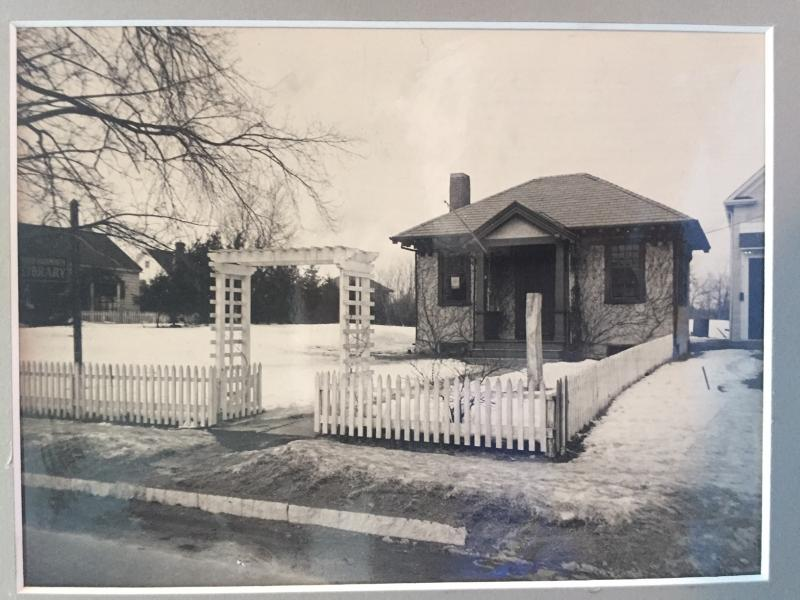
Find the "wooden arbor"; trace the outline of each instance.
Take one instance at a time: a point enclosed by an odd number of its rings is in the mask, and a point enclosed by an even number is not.
[[[336,265],[339,269],[339,316],[341,348],[340,353],[341,369],[344,374],[368,372],[372,344],[371,339],[373,314],[372,287],[373,265],[378,253],[340,246],[254,250],[222,250],[209,253],[214,282],[211,288],[213,295],[211,316],[214,320],[212,327],[215,335],[212,341],[215,349],[212,354],[219,373],[230,373],[249,369],[250,361],[250,278],[256,267],[316,265]]]

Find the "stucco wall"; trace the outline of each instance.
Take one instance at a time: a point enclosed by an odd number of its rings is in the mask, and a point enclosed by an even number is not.
[[[645,260],[646,302],[635,304],[605,304],[605,262],[603,245],[585,245],[576,247],[573,262],[574,274],[572,294],[580,315],[579,342],[587,356],[602,356],[607,353],[608,345],[634,345],[656,337],[671,334],[673,325],[672,302],[672,244],[666,241],[659,244],[646,244]]]
[[[470,343],[473,331],[473,307],[471,303],[467,306],[438,306],[438,258],[436,254],[428,256],[416,254],[417,321],[416,336],[417,346],[420,351],[428,352],[442,350],[443,345]],[[474,265],[471,264],[470,287],[475,283]],[[473,299],[472,286],[469,291],[469,298]]]

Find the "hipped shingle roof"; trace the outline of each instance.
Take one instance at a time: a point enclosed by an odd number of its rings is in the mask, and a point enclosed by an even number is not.
[[[526,182],[420,224],[391,237],[393,242],[402,242],[422,238],[464,234],[474,232],[500,212],[515,202],[531,210],[542,214],[568,229],[572,229],[651,224],[683,223],[687,227],[692,244],[698,249],[707,250],[708,242],[698,222],[686,214],[590,174],[580,173],[538,178]]]

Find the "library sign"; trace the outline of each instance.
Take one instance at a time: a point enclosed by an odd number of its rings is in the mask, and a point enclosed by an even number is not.
[[[53,282],[67,282],[68,272],[66,259],[60,258],[20,257],[20,275],[21,279],[30,281]]]

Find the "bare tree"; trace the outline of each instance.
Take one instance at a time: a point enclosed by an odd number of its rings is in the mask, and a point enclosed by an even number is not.
[[[385,311],[386,323],[390,325],[415,326],[417,322],[415,295],[414,263],[408,256],[405,260],[396,262],[378,274],[377,279],[393,291],[386,299]]]
[[[601,254],[592,254],[591,249],[585,248],[572,255],[575,283],[572,291],[573,299],[571,304],[576,313],[571,321],[578,324],[578,344],[585,355],[591,356],[598,345],[610,343],[615,339],[626,338],[633,344],[641,343],[666,330],[671,331],[673,294],[672,279],[672,253],[668,246],[656,247],[648,245],[645,266],[646,288],[646,301],[632,304],[611,304],[604,301],[605,288],[604,281],[605,270],[602,266],[602,246],[593,247]]]
[[[727,319],[729,315],[730,301],[730,284],[727,270],[717,273],[706,273],[702,276],[693,274],[690,280],[690,303],[694,311],[703,316],[710,318]]]
[[[344,140],[332,131],[290,131],[274,124],[257,89],[240,75],[226,55],[232,43],[221,30],[183,27],[20,28],[17,40],[17,98],[18,187],[20,204],[36,211],[44,224],[68,223],[68,200],[81,199],[85,226],[141,244],[159,245],[159,233],[182,224],[221,224],[232,214],[243,220],[254,236],[266,239],[289,230],[301,204],[310,202],[326,222],[332,225],[334,218],[320,190],[327,181],[320,153],[329,148],[341,148]],[[280,201],[262,190],[273,190],[281,187]],[[127,183],[131,189],[126,194],[122,188]]]

